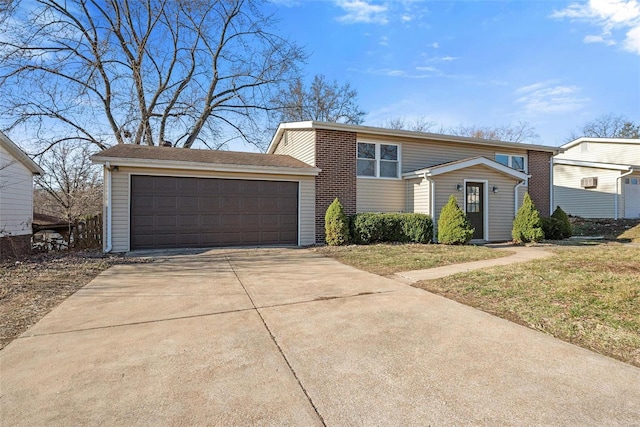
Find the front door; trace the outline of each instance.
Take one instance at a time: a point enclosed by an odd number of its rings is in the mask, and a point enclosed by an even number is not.
[[[484,183],[466,182],[466,215],[472,227],[474,228],[473,239],[484,239]]]

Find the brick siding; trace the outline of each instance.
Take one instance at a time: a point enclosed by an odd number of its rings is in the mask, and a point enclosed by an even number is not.
[[[325,228],[324,219],[327,208],[337,196],[340,201],[347,215],[352,215],[356,213],[356,133],[352,132],[316,129],[315,156],[315,166],[322,170],[316,179],[316,243],[325,243]]]
[[[528,172],[531,176],[528,186],[528,191],[537,209],[542,217],[550,217],[550,160],[552,153],[537,151],[528,151]]]

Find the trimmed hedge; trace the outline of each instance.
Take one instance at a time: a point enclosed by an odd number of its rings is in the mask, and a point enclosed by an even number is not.
[[[542,222],[539,213],[534,204],[528,192],[525,194],[523,204],[519,209],[513,222],[512,237],[516,243],[538,242],[544,239],[545,235],[542,226]]]
[[[351,231],[352,241],[357,244],[367,244],[387,242],[397,242],[428,243],[432,240],[433,234],[433,223],[431,217],[425,214],[413,213],[361,213],[350,217]]]
[[[344,210],[338,198],[336,198],[326,210],[325,219],[325,240],[328,245],[333,246],[345,245],[350,239],[348,219],[344,212]]]
[[[572,236],[572,226],[568,216],[558,205],[552,214],[551,217],[556,219],[560,221],[561,231],[562,238],[568,238]]]
[[[543,218],[541,220],[542,227],[544,234],[544,238],[548,240],[563,240],[563,225],[561,221],[553,217]]]
[[[467,244],[472,238],[474,232],[474,228],[470,224],[465,214],[459,206],[457,202],[457,198],[452,194],[447,203],[442,209],[438,221],[438,242],[442,244],[457,245]]]

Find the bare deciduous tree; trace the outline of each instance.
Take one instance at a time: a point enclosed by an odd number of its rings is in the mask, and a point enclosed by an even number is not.
[[[431,120],[427,120],[425,116],[421,116],[413,120],[408,119],[404,117],[400,117],[388,119],[383,123],[382,127],[390,129],[399,130],[406,130],[418,132],[433,132],[438,125],[437,121]]]
[[[447,132],[453,135],[492,140],[515,142],[526,142],[530,143],[535,141],[539,136],[528,122],[519,121],[515,124],[511,124],[497,127],[479,126],[471,126],[461,125],[448,129]]]
[[[348,82],[341,86],[337,81],[328,82],[324,75],[316,75],[307,89],[300,78],[296,79],[290,83],[288,87],[280,91],[277,97],[273,98],[272,102],[276,110],[277,120],[283,122],[312,120],[350,124],[361,124],[366,114],[357,104],[357,90],[352,88]]]
[[[35,179],[36,187],[34,194],[34,206],[36,211],[63,218],[68,221],[73,221],[84,216],[94,216],[102,211],[102,185],[100,168],[90,163],[89,156],[92,154],[88,146],[80,146],[74,145],[70,142],[63,142],[55,146],[41,158],[40,165],[46,173]]]
[[[82,142],[103,149],[110,145],[126,143],[156,145],[168,139],[178,146],[191,147],[198,139],[211,147],[220,146],[220,133],[232,131],[255,143],[247,132],[258,117],[269,109],[269,101],[280,86],[298,75],[298,66],[305,53],[297,46],[272,31],[273,18],[262,14],[259,0],[34,0],[20,3],[0,31],[0,108],[9,115],[5,125],[8,130],[17,126],[34,131],[33,137],[49,147],[64,141]]]
[[[610,138],[623,138],[636,139],[640,138],[640,124],[636,124],[622,115],[605,114],[599,116],[593,120],[586,123],[577,131],[571,133],[567,140],[571,141],[581,137]]]

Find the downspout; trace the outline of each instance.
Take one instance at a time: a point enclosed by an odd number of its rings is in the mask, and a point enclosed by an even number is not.
[[[427,171],[423,175],[424,180],[429,181],[430,204],[429,209],[431,218],[433,222],[433,231],[434,229],[432,240],[435,243],[437,243],[436,232],[436,228],[437,224],[435,220],[435,183],[432,179],[427,176]]]
[[[518,191],[520,186],[526,183],[526,180],[524,180],[520,182],[514,187],[514,217],[517,215],[518,209],[519,208],[518,203],[519,198],[518,197]]]
[[[112,219],[111,220],[112,212],[111,206],[112,192],[112,169],[109,161],[107,161],[105,165],[106,175],[106,192],[104,212],[105,218],[103,224],[106,225],[105,235],[105,239],[104,252],[107,253],[111,252],[112,248],[112,229],[111,225]]]
[[[554,210],[554,192],[553,179],[554,157],[552,156],[551,155],[550,160],[549,176],[550,182],[550,194],[549,198],[550,203],[549,208],[549,215],[552,215]]]
[[[619,200],[620,192],[622,191],[619,190],[620,186],[619,187],[620,180],[624,177],[634,173],[634,169],[630,168],[628,172],[623,174],[616,178],[616,193],[614,201],[614,219],[617,220],[619,216]]]

